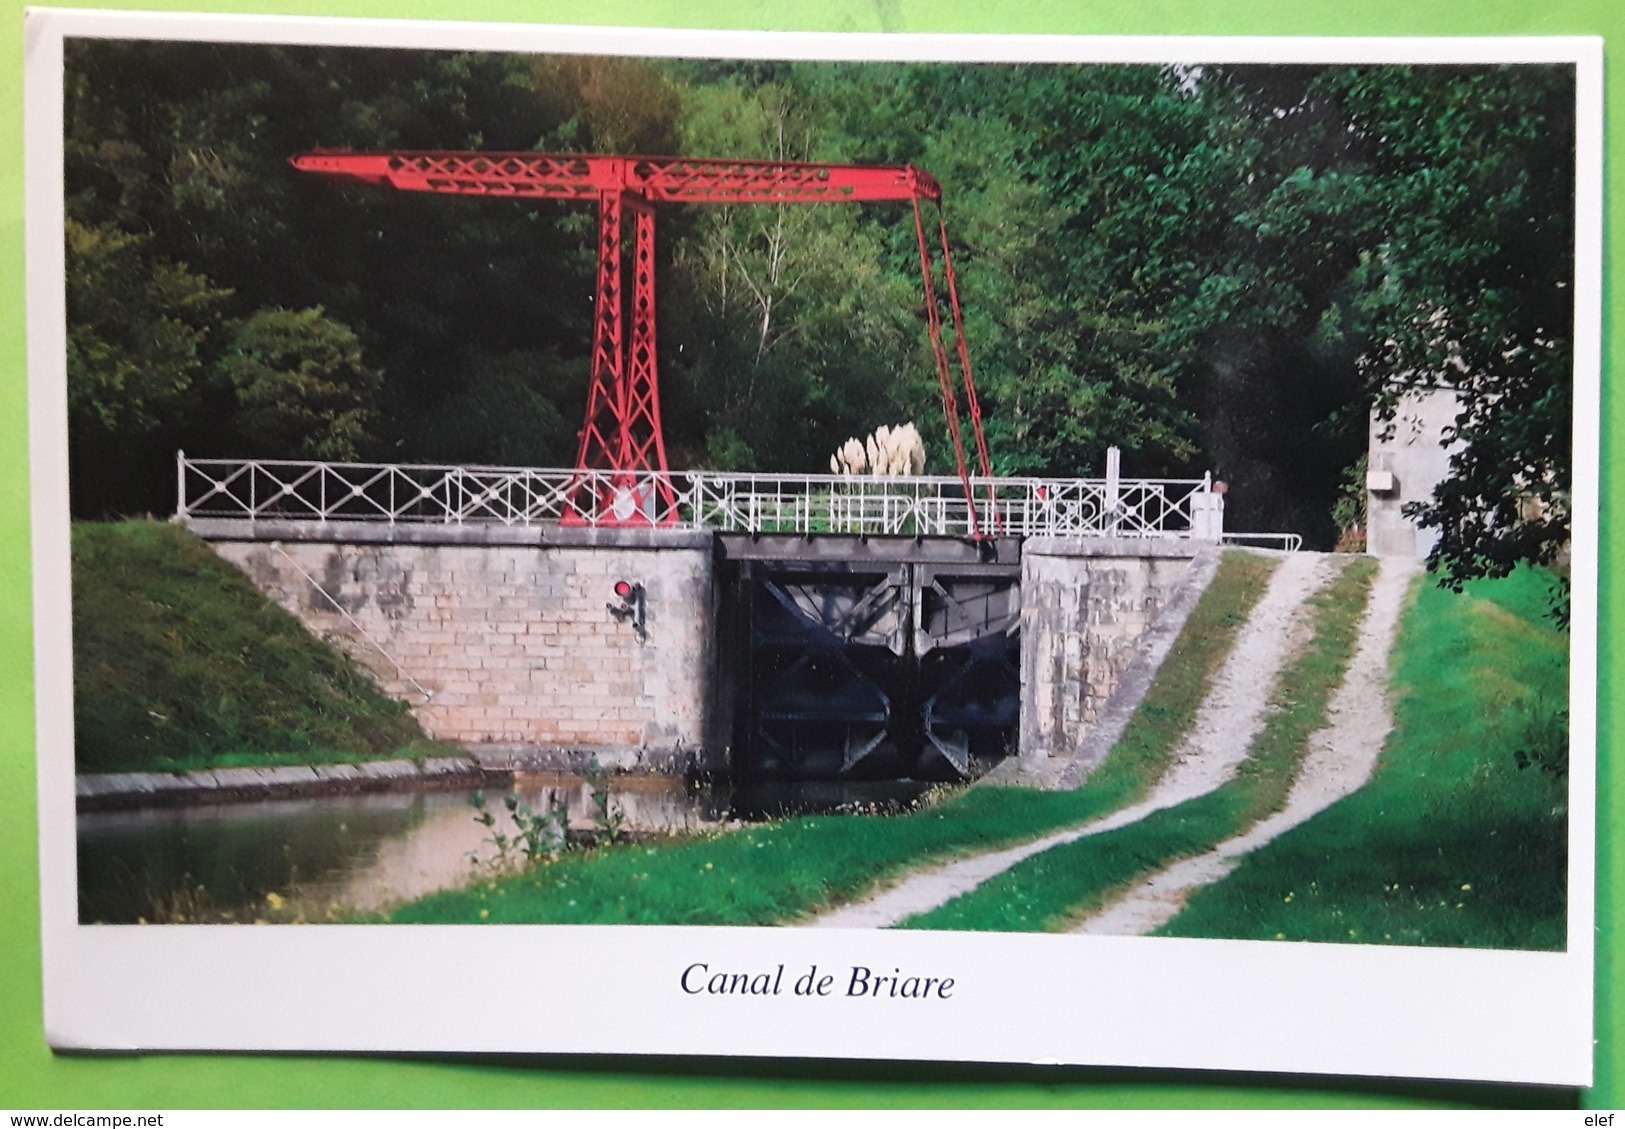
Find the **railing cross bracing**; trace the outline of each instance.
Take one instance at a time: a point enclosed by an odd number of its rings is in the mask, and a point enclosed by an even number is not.
[[[621,526],[638,525],[729,533],[840,534],[970,537],[995,528],[1004,536],[1100,536],[1193,538],[1218,542],[1222,534],[1222,495],[1213,492],[1210,479],[1171,479],[999,477],[973,478],[974,520],[963,480],[956,476],[896,477],[554,469],[203,459],[180,457],[177,464],[179,518],[449,524]],[[615,500],[607,509],[590,502],[604,496]]]

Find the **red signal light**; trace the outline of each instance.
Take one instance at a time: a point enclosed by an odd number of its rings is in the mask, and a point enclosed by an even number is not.
[[[618,622],[630,621],[640,643],[647,641],[647,632],[645,624],[645,591],[642,584],[623,579],[615,582],[613,590],[619,602],[605,605],[611,616]]]

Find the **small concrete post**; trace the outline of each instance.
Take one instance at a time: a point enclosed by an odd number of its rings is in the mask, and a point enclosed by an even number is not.
[[[1115,533],[1119,527],[1121,505],[1120,498],[1120,472],[1121,452],[1119,448],[1113,446],[1108,448],[1106,458],[1106,473],[1104,506],[1107,517],[1106,528],[1108,532]]]
[[[1190,497],[1191,537],[1197,541],[1220,542],[1223,534],[1224,496],[1220,491],[1209,489],[1196,491]]]

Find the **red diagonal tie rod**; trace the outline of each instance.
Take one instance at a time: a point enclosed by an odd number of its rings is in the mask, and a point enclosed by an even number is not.
[[[676,519],[660,420],[655,339],[654,202],[722,204],[911,201],[915,208],[926,303],[926,317],[960,478],[964,481],[973,537],[982,537],[961,436],[957,399],[918,201],[938,203],[942,251],[958,359],[982,476],[990,472],[944,224],[940,215],[942,188],[929,174],[912,166],[860,166],[789,162],[524,153],[398,152],[314,152],[291,159],[296,169],[409,191],[524,199],[595,200],[599,203],[599,263],[591,387],[577,462],[578,470],[615,472],[589,508],[573,503],[584,518],[604,524],[662,524]],[[628,209],[635,217],[630,335],[624,331],[621,217]],[[638,499],[632,516],[624,516],[624,494],[639,472],[654,472],[659,499]],[[610,509],[619,496],[623,502],[623,516]]]

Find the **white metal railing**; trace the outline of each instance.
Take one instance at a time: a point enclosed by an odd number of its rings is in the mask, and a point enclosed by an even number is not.
[[[587,526],[639,524],[723,532],[940,536],[1003,535],[1182,537],[1218,541],[1222,535],[1222,497],[1203,479],[1130,479],[972,478],[976,518],[974,529],[963,481],[947,476],[900,477],[589,471],[552,469],[197,459],[177,458],[178,517],[193,518],[526,526],[568,524]]]
[[[1275,548],[1287,552],[1297,552],[1301,550],[1303,542],[1302,535],[1294,533],[1264,533],[1230,532],[1223,532],[1221,539],[1223,544],[1241,546],[1254,546]]]

